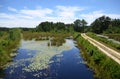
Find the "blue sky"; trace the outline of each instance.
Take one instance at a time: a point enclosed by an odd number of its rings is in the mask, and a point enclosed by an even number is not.
[[[41,22],[46,21],[61,22],[68,23],[72,23],[77,19],[85,19],[88,23],[88,25],[92,23],[95,19],[103,15],[109,16],[110,17],[114,19],[115,18],[119,18],[120,20],[120,5],[119,7],[120,0],[0,0],[0,27],[35,27]]]

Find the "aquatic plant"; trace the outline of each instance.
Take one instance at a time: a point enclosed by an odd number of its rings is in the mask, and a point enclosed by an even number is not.
[[[51,45],[54,46],[60,46],[66,41],[64,40],[66,37],[70,37],[72,35],[69,33],[55,33],[41,32],[23,32],[23,39],[26,40],[30,40],[35,39],[36,41],[45,40],[50,40],[51,41]],[[49,43],[48,41],[48,45],[49,47]]]
[[[15,73],[14,72],[14,68],[15,69],[19,67],[22,67],[23,74],[25,72],[31,73],[32,72],[38,72],[39,70],[39,73],[32,74],[34,75],[32,76],[39,77],[44,75],[45,76],[49,75],[46,73],[41,73],[40,70],[48,69],[50,64],[54,63],[54,59],[53,61],[52,59],[51,61],[52,57],[56,56],[58,57],[55,61],[56,62],[60,62],[61,59],[59,59],[63,56],[62,53],[63,51],[68,50],[72,48],[72,46],[71,46],[67,43],[65,43],[61,46],[57,47],[53,46],[47,46],[47,42],[49,41],[37,41],[33,40],[29,41],[22,40],[22,43],[20,48],[22,49],[31,50],[36,50],[37,52],[33,54],[34,55],[30,58],[21,59],[17,60],[9,65],[8,64],[7,68],[9,67],[12,69],[8,72],[11,74]],[[27,65],[24,63],[29,62],[29,64]],[[31,55],[29,51],[27,55]]]

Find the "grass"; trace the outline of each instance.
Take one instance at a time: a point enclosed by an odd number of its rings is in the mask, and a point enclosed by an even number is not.
[[[51,45],[54,46],[60,46],[65,42],[65,38],[68,37],[72,36],[71,35],[70,33],[57,33],[56,31],[56,33],[42,32],[33,32],[35,33],[31,32],[23,32],[23,39],[26,40],[30,40],[34,39],[38,41],[43,40],[50,40],[51,41]],[[50,45],[49,41],[48,43],[48,47]]]
[[[96,48],[98,47],[96,47],[91,44],[86,40],[80,36],[76,39],[78,44],[81,49],[83,58],[87,61],[87,65],[91,68],[92,68],[92,71],[93,69],[95,73],[94,78],[97,79],[120,79],[120,68],[119,64],[114,61],[108,57],[100,51]],[[74,36],[74,37],[78,36],[77,32]]]
[[[109,40],[106,38],[100,37],[93,33],[87,33],[88,37],[89,35],[90,37],[95,39],[105,45],[111,48],[112,49],[116,50],[116,51],[120,52],[120,44],[115,43],[110,40]]]
[[[107,36],[112,39],[114,39],[120,42],[120,34],[104,34]]]
[[[0,32],[0,70],[3,66],[4,67],[5,64],[8,64],[6,63],[12,60],[11,52],[12,54],[18,46],[20,42],[21,38],[20,39],[20,34],[21,34],[19,29],[13,29],[8,32],[2,31],[4,32]],[[30,40],[35,39],[36,41],[45,40],[49,40],[51,41],[51,45],[54,46],[60,46],[65,42],[65,38],[70,36],[72,34],[68,33],[57,33],[41,32],[34,32],[24,31],[22,35],[22,39],[26,40]],[[48,46],[50,45],[48,41]]]
[[[12,54],[18,46],[20,42],[20,31],[16,30],[12,30],[11,32],[11,30],[8,32],[3,32],[1,33],[0,42],[0,69],[2,69],[8,62],[12,60],[11,52]],[[14,41],[13,39],[14,37]]]

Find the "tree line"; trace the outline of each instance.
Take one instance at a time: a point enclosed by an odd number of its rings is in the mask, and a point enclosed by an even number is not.
[[[66,24],[62,22],[58,22],[56,23],[45,21],[47,22],[42,22],[37,26],[34,28],[19,28],[22,29],[23,31],[27,31],[40,32],[74,32],[72,31],[81,32],[90,32],[88,31],[100,34],[101,33],[107,33],[107,34],[111,33],[115,34],[116,33],[120,33],[120,19],[111,19],[110,17],[106,16],[102,16],[98,18],[89,25],[87,25],[87,21],[83,20],[85,19],[79,20],[81,19],[76,19],[73,23],[69,24]],[[9,29],[4,27],[0,27],[0,31],[8,31]]]
[[[111,18],[107,16],[103,16],[98,18],[91,24],[91,28],[93,32],[98,33],[120,33],[120,19],[111,19]]]
[[[63,31],[70,32],[75,31],[79,32],[83,32],[84,30],[83,31],[84,27],[88,24],[87,23],[83,18],[82,20],[78,19],[75,21],[73,22],[75,23],[68,24],[62,23],[64,22],[56,22],[58,23],[48,22],[49,21],[43,22],[41,23],[37,26],[35,31],[40,32],[59,32]]]
[[[74,23],[69,24],[65,24],[62,22],[52,23],[54,22],[48,22],[48,21],[40,23],[35,29],[35,31],[40,32],[40,31],[45,32],[52,32],[50,31],[54,32],[52,31],[57,32],[65,31],[69,32],[73,31],[82,32],[90,32],[88,31],[100,34],[101,33],[120,33],[120,19],[111,19],[110,17],[106,16],[102,16],[98,18],[93,22],[92,21],[91,25],[87,26],[87,22],[83,19],[82,20],[78,19],[73,22]]]

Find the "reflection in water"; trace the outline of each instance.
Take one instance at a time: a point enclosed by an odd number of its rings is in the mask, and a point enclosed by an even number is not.
[[[26,41],[22,40],[22,42],[21,46],[18,51],[18,55],[14,58],[13,64],[12,62],[9,66],[7,66],[5,71],[6,77],[5,75],[4,79],[74,79],[93,79],[93,72],[89,71],[87,67],[83,64],[83,60],[80,55],[79,50],[79,49],[74,46],[73,40],[69,40],[67,39],[65,44],[61,45],[63,46],[56,47],[54,46],[48,47],[47,44],[48,41],[33,41],[35,40],[30,41]]]

